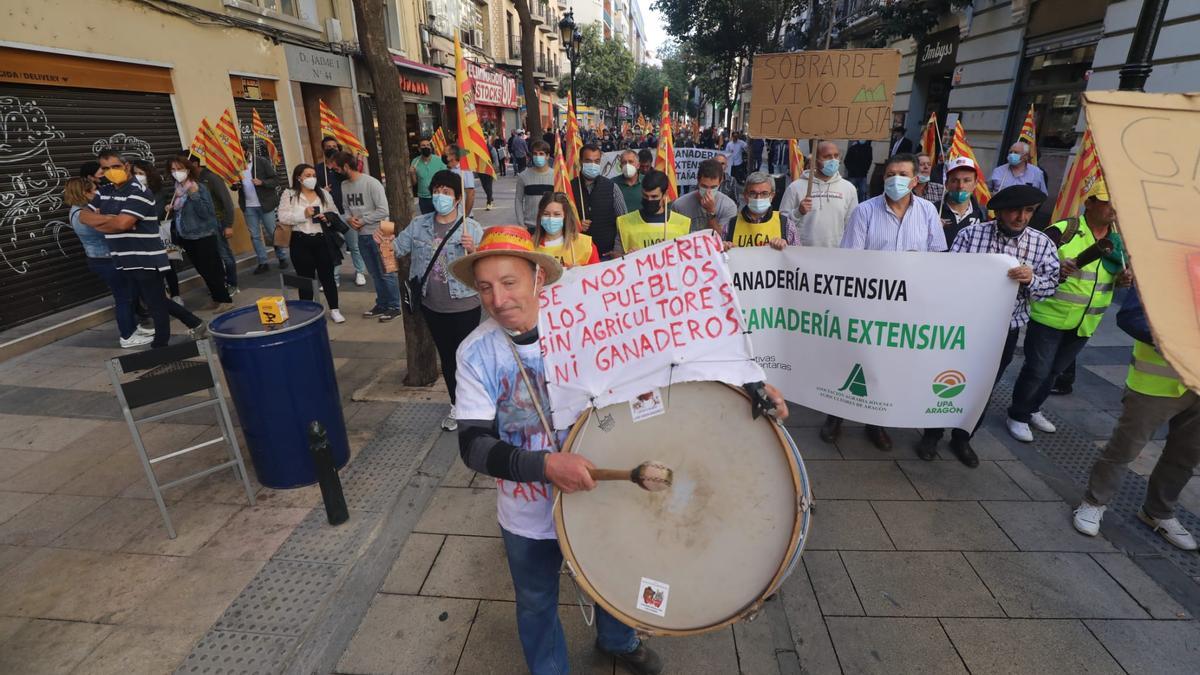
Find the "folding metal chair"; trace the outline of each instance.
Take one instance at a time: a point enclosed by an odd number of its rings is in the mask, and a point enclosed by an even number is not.
[[[289,287],[298,291],[305,288],[311,288],[312,292],[313,301],[322,305],[319,281],[316,279],[311,279],[297,275],[285,273],[280,273],[281,289],[281,293],[286,298]]]
[[[175,538],[176,534],[162,496],[163,490],[230,468],[243,484],[250,505],[255,505],[255,499],[232,424],[210,343],[205,340],[193,341],[110,359],[106,366],[155,499],[171,539]],[[143,442],[139,425],[196,410],[215,405],[220,437],[151,458]],[[154,470],[155,465],[222,442],[228,446],[228,461],[160,485]],[[133,410],[204,390],[211,396],[207,399],[175,409],[135,418]],[[138,373],[134,379],[122,383],[122,377]]]

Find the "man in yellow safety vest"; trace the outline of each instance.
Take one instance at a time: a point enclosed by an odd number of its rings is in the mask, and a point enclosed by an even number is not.
[[[1125,255],[1114,232],[1117,211],[1112,207],[1103,178],[1096,181],[1088,191],[1083,215],[1055,223],[1044,232],[1052,238],[1056,238],[1061,262],[1059,285],[1054,295],[1032,305],[1024,343],[1024,362],[1013,389],[1012,401],[1008,411],[1007,429],[1015,439],[1032,443],[1033,435],[1029,425],[1045,433],[1054,433],[1057,429],[1040,411],[1057,377],[1072,363],[1096,329],[1112,300],[1116,283],[1127,284],[1131,276],[1127,271],[1119,271]],[[1120,258],[1117,268],[1099,257],[1081,266],[1076,264],[1077,258],[1103,239],[1107,239],[1115,245],[1109,256]]]
[[[1183,384],[1178,375],[1157,349],[1138,292],[1130,291],[1117,316],[1118,325],[1135,339],[1120,419],[1101,456],[1093,466],[1084,499],[1074,514],[1073,522],[1076,529],[1089,536],[1096,536],[1107,504],[1117,491],[1128,465],[1136,459],[1155,431],[1165,423],[1169,424],[1169,431],[1163,451],[1150,476],[1145,501],[1137,516],[1177,548],[1196,551],[1198,543],[1174,515],[1175,504],[1200,460],[1200,395]]]
[[[667,208],[667,191],[669,187],[669,179],[665,173],[658,171],[652,171],[643,178],[641,207],[635,211],[617,217],[617,235],[613,250],[614,257],[618,256],[683,236],[689,233],[691,223],[689,218]]]
[[[730,218],[725,228],[724,238],[735,247],[771,246],[779,251],[796,241],[795,228],[790,220],[780,212],[771,208],[774,196],[774,180],[768,173],[756,171],[751,173],[747,178],[744,190],[745,206],[734,217]]]

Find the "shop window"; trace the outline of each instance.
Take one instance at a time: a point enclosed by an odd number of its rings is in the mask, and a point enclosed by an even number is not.
[[[1074,146],[1077,136],[1076,128],[1082,111],[1082,94],[1086,88],[1095,52],[1096,44],[1090,44],[1030,56],[1025,59],[1020,90],[1010,123],[1007,138],[1010,144],[1016,140],[1030,104],[1034,104],[1037,127],[1038,152],[1049,151],[1069,152]]]

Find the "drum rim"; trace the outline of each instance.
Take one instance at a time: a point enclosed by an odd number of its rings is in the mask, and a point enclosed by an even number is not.
[[[596,604],[623,623],[646,635],[679,637],[703,634],[727,627],[756,612],[768,598],[777,592],[792,565],[793,557],[798,558],[803,549],[804,528],[809,511],[804,505],[811,502],[807,482],[801,479],[803,468],[791,450],[786,432],[778,421],[769,418],[769,423],[792,470],[791,478],[798,501],[787,551],[796,550],[796,554],[784,556],[771,580],[753,600],[729,617],[713,624],[687,629],[670,629],[647,625],[637,618],[618,609],[602,597],[582,572],[565,530],[560,493],[556,495],[553,509],[556,533],[560,549],[572,580]],[[584,411],[573,425],[567,439],[561,444],[562,452],[573,452],[574,441],[597,409],[593,405]],[[749,395],[741,388],[719,382],[712,382],[723,385],[749,401]],[[681,385],[690,382],[677,382]]]

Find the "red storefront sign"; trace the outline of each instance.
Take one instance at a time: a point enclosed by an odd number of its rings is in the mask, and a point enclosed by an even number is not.
[[[423,82],[417,81],[400,74],[400,79],[401,87],[404,92],[428,96],[431,92],[428,84]]]
[[[496,70],[468,61],[468,73],[473,81],[473,89],[476,105],[481,104],[514,109],[518,107],[516,79],[511,76]]]

